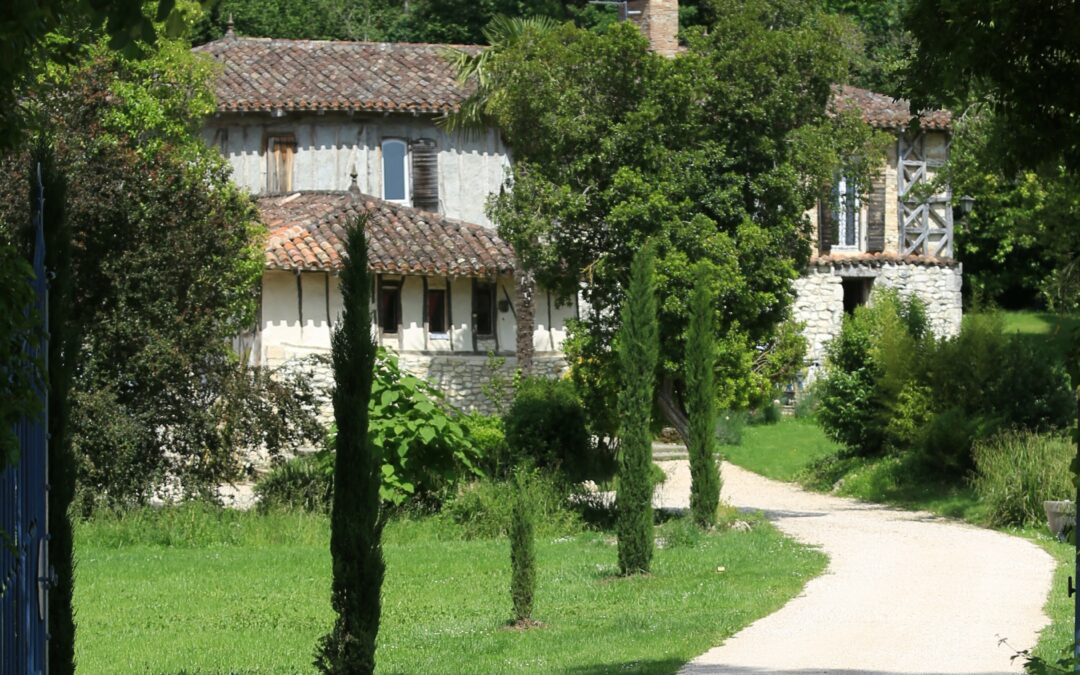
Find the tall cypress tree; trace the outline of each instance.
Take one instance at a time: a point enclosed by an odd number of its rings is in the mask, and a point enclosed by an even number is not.
[[[332,604],[337,616],[333,629],[319,643],[315,664],[324,673],[373,673],[381,607],[381,590],[385,567],[381,546],[383,522],[380,512],[381,461],[368,438],[368,407],[372,385],[375,349],[371,334],[369,302],[370,283],[367,268],[367,249],[364,231],[366,219],[359,218],[347,229],[347,257],[340,277],[343,311],[332,340],[332,357],[336,386],[332,400],[337,428],[334,489],[331,520]]]
[[[617,498],[617,522],[619,566],[623,574],[648,573],[653,552],[651,418],[655,385],[655,374],[659,351],[657,309],[654,274],[654,248],[648,244],[638,252],[632,263],[629,289],[622,310],[622,325],[619,333],[617,350],[622,380],[618,403],[621,452]]]
[[[514,477],[515,491],[512,507],[512,517],[509,535],[511,547],[511,596],[515,622],[525,628],[531,620],[535,594],[536,578],[535,531],[534,523],[535,515],[529,488],[531,478],[523,471],[519,470]]]
[[[715,390],[714,381],[715,355],[715,340],[712,299],[709,294],[707,268],[699,265],[695,275],[695,286],[692,295],[685,356],[686,402],[689,420],[689,455],[691,478],[690,508],[693,519],[702,527],[708,528],[714,525],[722,485],[715,457]]]

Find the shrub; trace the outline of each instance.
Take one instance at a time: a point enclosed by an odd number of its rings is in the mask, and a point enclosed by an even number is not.
[[[464,538],[495,538],[508,533],[512,519],[512,506],[517,489],[513,481],[486,479],[459,485],[451,496],[444,500],[440,517],[449,520],[459,527]],[[568,507],[568,487],[558,476],[532,471],[525,483],[525,490],[534,510],[539,534],[546,536],[561,536],[579,531],[582,526],[580,516]]]
[[[1074,498],[1076,492],[1071,480],[1070,463],[1076,455],[1076,446],[1065,436],[1008,431],[976,444],[973,451],[976,470],[973,486],[980,499],[988,508],[988,517],[993,525],[1030,525],[1044,522],[1043,501]]]
[[[794,417],[797,419],[816,419],[819,402],[818,395],[815,387],[808,387],[798,394],[794,408]]]
[[[254,489],[257,497],[259,510],[265,512],[276,509],[287,510],[297,509],[314,512],[328,512],[333,486],[334,455],[325,449],[316,453],[301,455],[279,464],[257,482]]]
[[[462,416],[460,420],[468,440],[474,448],[478,468],[489,477],[507,477],[515,464],[506,441],[503,421],[501,417],[477,413]]]
[[[694,548],[700,543],[704,535],[701,529],[693,518],[675,518],[665,523],[658,528],[658,540],[662,542],[662,547],[670,549],[675,548]],[[715,510],[710,519],[710,523],[715,523],[716,515]]]
[[[512,514],[509,534],[511,550],[511,565],[512,569],[510,590],[515,622],[522,624],[531,621],[536,582],[536,561],[535,544],[534,507],[530,499],[526,475],[519,471],[515,476]]]
[[[560,472],[568,479],[575,482],[590,480],[600,481],[610,477],[614,469],[614,459],[594,445],[587,430],[584,410],[570,381],[528,376],[519,382],[514,400],[504,420],[506,441],[514,461],[528,463],[538,468]]]
[[[722,445],[741,445],[743,429],[747,421],[747,414],[743,411],[726,411],[717,416],[715,425],[717,442]]]
[[[468,475],[479,475],[477,450],[467,437],[459,416],[446,404],[442,394],[422,379],[402,372],[394,355],[380,348],[376,357],[374,381],[371,394],[369,432],[371,442],[383,459],[381,496],[384,500],[398,505],[413,496],[430,496]]]

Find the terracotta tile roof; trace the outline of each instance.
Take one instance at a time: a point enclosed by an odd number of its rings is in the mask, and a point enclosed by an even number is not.
[[[826,255],[813,257],[810,262],[810,267],[868,267],[875,268],[888,264],[915,265],[929,267],[957,267],[960,263],[954,259],[917,255],[902,256],[895,253],[863,253],[852,255]]]
[[[346,192],[315,191],[263,197],[256,200],[261,219],[270,232],[265,252],[267,269],[318,271],[341,270],[344,250],[345,225],[359,214],[367,213],[368,265],[372,272],[393,274],[491,277],[513,273],[514,259],[511,248],[491,229],[392,203],[354,191]]]
[[[228,36],[195,48],[195,52],[208,54],[224,66],[214,85],[219,111],[343,111],[439,113],[456,110],[468,91],[457,84],[453,69],[444,54],[451,48],[475,51],[481,47],[422,44],[293,40]]]
[[[862,112],[863,118],[870,125],[878,128],[897,129],[907,126],[913,118],[908,100],[902,99],[894,99],[888,96],[848,85],[833,85],[832,106],[838,110],[858,109]],[[939,130],[948,130],[951,126],[951,112],[944,110],[924,111],[919,117],[922,129]]]

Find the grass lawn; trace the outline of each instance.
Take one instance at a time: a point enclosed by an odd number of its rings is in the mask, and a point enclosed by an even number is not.
[[[606,672],[669,673],[754,620],[780,608],[826,565],[825,555],[787,540],[765,522],[750,531],[678,537],[679,520],[661,526],[657,534],[679,545],[657,551],[651,577],[617,578],[614,539],[598,531],[538,541],[539,580],[535,615],[546,627],[522,633],[504,629],[510,614],[508,542],[504,539],[462,541],[439,520],[392,521],[385,534],[386,577],[382,626],[377,657],[380,672]],[[76,534],[77,576],[75,604],[79,626],[77,655],[81,671],[98,672],[310,672],[315,641],[330,626],[328,522],[323,516],[223,512],[195,506],[80,524]]]
[[[786,418],[775,424],[748,425],[743,429],[741,445],[721,445],[719,451],[726,460],[754,472],[776,480],[791,481],[809,464],[823,457],[835,454],[841,448],[829,439],[814,421],[801,419]]]

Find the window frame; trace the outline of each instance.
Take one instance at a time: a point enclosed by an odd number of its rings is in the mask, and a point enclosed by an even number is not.
[[[291,132],[273,132],[267,134],[264,144],[264,148],[266,172],[265,188],[267,194],[284,194],[294,191],[293,181],[295,170],[295,162],[298,148],[295,134]],[[291,158],[287,165],[288,169],[287,178],[287,186],[282,190],[278,167],[277,154],[275,144],[280,142],[291,147]],[[273,184],[276,177],[277,185]]]
[[[411,206],[411,181],[410,158],[411,152],[409,143],[405,138],[389,137],[381,140],[380,145],[381,179],[381,191],[383,200],[393,203],[401,204]],[[386,151],[387,145],[399,144],[403,150],[401,165],[403,196],[399,199],[392,198],[387,195],[387,158]]]
[[[496,298],[497,296],[497,281],[490,281],[474,280],[472,292],[472,315],[471,327],[476,337],[481,338],[494,338],[497,330]],[[487,309],[489,318],[490,332],[481,332],[477,320],[478,314],[477,309],[479,305],[478,300],[481,294],[481,288],[487,289],[488,298]]]
[[[449,331],[448,292],[447,288],[437,287],[439,288],[427,288],[425,300],[425,315],[427,319],[428,329],[429,335],[438,338],[443,338],[448,337]],[[441,328],[434,325],[431,302],[431,298],[435,295],[441,295],[442,299],[442,321]]]
[[[380,334],[384,336],[397,336],[401,334],[402,330],[402,296],[403,282],[400,280],[385,281],[380,279],[378,286],[377,297],[377,315]],[[384,292],[394,291],[395,296],[395,300],[393,304],[393,310],[396,320],[396,324],[392,330],[388,330],[385,325],[384,298]]]
[[[836,241],[831,244],[832,251],[853,252],[865,250],[865,220],[863,216],[863,205],[857,183],[847,176],[841,175],[836,180],[833,199],[833,218],[836,229]],[[848,243],[850,233],[852,243]]]

